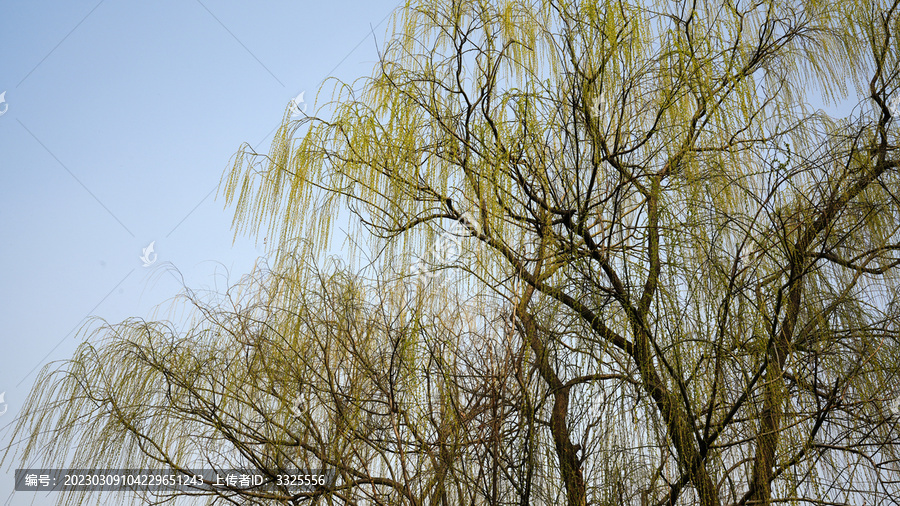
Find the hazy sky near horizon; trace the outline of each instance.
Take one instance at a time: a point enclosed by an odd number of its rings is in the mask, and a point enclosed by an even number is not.
[[[221,290],[249,272],[264,252],[262,241],[234,235],[231,225],[233,211],[217,193],[220,178],[242,142],[264,153],[291,100],[302,92],[310,113],[315,106],[316,93],[326,77],[335,76],[346,82],[371,74],[399,0],[302,2],[275,1],[251,3],[220,0],[164,1],[143,4],[116,0],[4,2],[0,14],[0,98],[0,216],[0,287],[4,303],[0,307],[0,413],[0,449],[10,444],[10,431],[41,367],[70,357],[81,340],[77,332],[93,315],[114,323],[129,317],[153,318],[183,288],[172,267],[190,288]],[[19,461],[10,461],[0,471],[0,504],[46,504],[55,498],[23,492],[13,494],[13,471]],[[319,103],[329,100],[333,86],[329,81],[319,96]],[[146,256],[149,264],[140,258],[152,241],[154,251]]]

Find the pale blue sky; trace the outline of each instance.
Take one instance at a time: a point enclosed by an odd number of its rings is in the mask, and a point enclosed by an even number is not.
[[[313,2],[197,0],[145,2],[76,0],[0,2],[0,93],[6,92],[0,115],[0,288],[0,390],[6,401],[0,408],[0,448],[9,445],[9,431],[41,366],[70,357],[78,343],[75,332],[91,314],[115,322],[131,316],[152,318],[155,305],[164,304],[182,288],[164,269],[169,261],[194,289],[222,287],[248,272],[265,249],[244,236],[232,244],[231,211],[214,192],[230,158],[244,141],[265,152],[290,100],[303,90],[311,112],[316,89],[329,74],[347,81],[370,74],[377,57],[375,38],[382,47],[389,23],[385,18],[398,7],[399,0]],[[0,504],[47,504],[55,498],[25,493],[12,494],[13,470],[5,466],[0,472]],[[153,240],[158,260],[150,267],[142,267],[141,252]]]

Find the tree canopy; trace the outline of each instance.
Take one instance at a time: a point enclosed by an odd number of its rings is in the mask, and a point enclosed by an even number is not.
[[[252,467],[272,474],[289,467],[334,469],[336,482],[312,491],[217,490],[205,493],[213,501],[337,504],[704,504],[891,504],[900,494],[900,328],[900,180],[897,119],[900,111],[900,1],[694,2],[420,0],[401,7],[373,75],[351,84],[338,83],[321,112],[295,121],[287,113],[267,155],[243,146],[222,180],[222,193],[235,211],[235,232],[278,237],[277,257],[222,298],[210,302],[187,291],[195,319],[183,326],[134,320],[98,327],[64,368],[46,368],[22,418],[15,433],[27,439],[15,455],[70,467]],[[353,264],[321,264],[341,209],[357,216]]]

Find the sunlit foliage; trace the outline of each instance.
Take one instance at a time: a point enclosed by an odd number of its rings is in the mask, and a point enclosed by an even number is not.
[[[900,14],[897,1],[618,2],[422,1],[401,7],[373,75],[352,84],[338,83],[318,114],[295,122],[286,116],[267,156],[243,148],[222,180],[223,195],[235,209],[235,233],[266,234],[281,240],[275,266],[252,287],[249,307],[198,306],[198,318],[186,331],[142,321],[107,327],[81,349],[52,389],[33,399],[19,432],[29,437],[25,453],[83,442],[86,450],[51,462],[96,466],[125,458],[148,463],[166,451],[178,459],[236,459],[267,470],[295,463],[339,470],[337,485],[310,498],[329,504],[731,504],[889,504],[900,496],[900,410],[891,411],[900,394],[900,176],[897,145],[900,110]],[[316,270],[342,208],[354,211],[358,226],[352,232],[372,258],[366,270]],[[458,254],[428,262],[441,276],[415,276],[415,262],[456,222]],[[284,410],[298,390],[309,410],[292,418]]]

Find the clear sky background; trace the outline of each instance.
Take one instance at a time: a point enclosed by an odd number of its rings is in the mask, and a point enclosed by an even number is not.
[[[371,73],[390,24],[388,17],[399,5],[399,0],[242,2],[221,0],[130,2],[121,0],[5,1],[0,3],[0,90],[6,102],[0,103],[0,331],[0,413],[0,448],[10,444],[10,431],[41,367],[70,357],[78,344],[77,331],[94,315],[115,323],[131,316],[153,318],[156,306],[164,308],[183,287],[166,268],[175,266],[191,289],[221,289],[250,271],[265,249],[261,241],[232,234],[232,211],[217,194],[220,178],[243,141],[265,153],[291,99],[302,93],[312,113],[317,89],[328,75],[348,81]],[[13,494],[13,464],[0,468],[0,504],[49,504],[56,498],[24,492]],[[154,241],[156,261],[144,268],[142,250]],[[332,87],[329,83],[319,100],[329,100]]]

